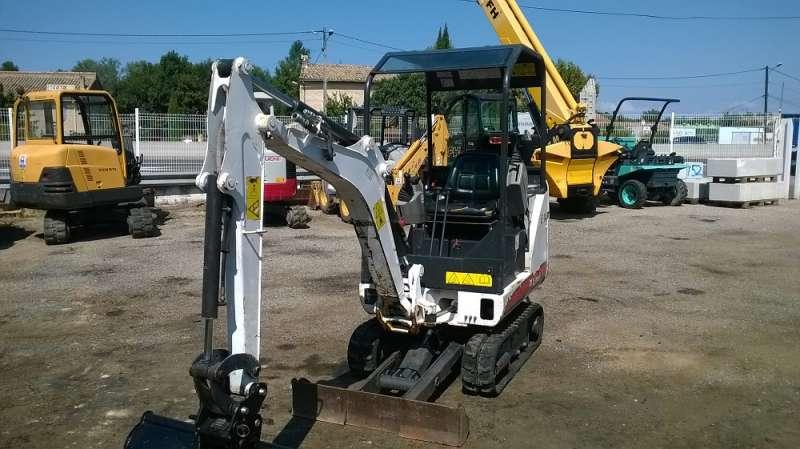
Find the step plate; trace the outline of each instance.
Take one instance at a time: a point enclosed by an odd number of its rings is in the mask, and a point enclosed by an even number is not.
[[[312,383],[305,379],[292,380],[293,416],[323,422],[366,428],[394,433],[404,438],[426,441],[452,446],[462,446],[466,440],[469,432],[468,419],[463,406],[451,407],[435,403],[410,400],[392,396]]]

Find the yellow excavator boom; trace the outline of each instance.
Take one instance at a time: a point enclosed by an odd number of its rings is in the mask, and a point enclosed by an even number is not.
[[[522,44],[536,51],[543,59],[546,70],[546,103],[545,120],[550,131],[559,126],[556,138],[547,148],[547,176],[551,195],[562,201],[568,201],[570,206],[587,213],[594,209],[593,198],[599,195],[605,173],[618,157],[620,146],[600,139],[598,129],[585,121],[586,106],[576,101],[554,63],[515,0],[476,0],[503,44]],[[530,96],[541,110],[541,99],[539,88],[530,89]]]
[[[421,170],[427,161],[428,153],[428,149],[427,132],[424,136],[414,141],[394,166],[391,171],[392,180],[391,184],[387,186],[392,202],[396,204],[405,181],[406,176],[414,177],[419,176]],[[432,160],[434,166],[446,166],[448,163],[448,142],[449,132],[446,121],[444,116],[438,114],[434,119],[432,127],[432,147],[434,152]]]
[[[567,123],[577,114],[583,114],[586,107],[576,101],[551,58],[526,18],[518,4],[513,0],[477,0],[496,32],[502,44],[522,44],[531,48],[542,56],[545,65],[547,77],[547,106],[546,117],[549,127],[559,124]],[[531,89],[531,98],[538,102],[540,96],[537,89]]]

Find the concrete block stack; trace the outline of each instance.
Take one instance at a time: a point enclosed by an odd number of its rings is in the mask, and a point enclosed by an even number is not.
[[[746,207],[757,204],[776,203],[781,197],[781,185],[778,181],[778,175],[782,173],[782,160],[778,158],[741,158],[737,159],[707,159],[706,175],[713,180],[708,186],[708,200],[713,203],[728,206]]]

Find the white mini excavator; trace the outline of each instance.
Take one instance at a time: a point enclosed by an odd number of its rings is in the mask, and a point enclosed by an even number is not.
[[[394,205],[388,193],[393,164],[370,135],[359,137],[304,104],[251,77],[246,59],[219,61],[213,64],[208,109],[208,150],[197,185],[207,193],[202,306],[205,348],[190,367],[200,405],[190,424],[147,412],[127,438],[125,449],[261,448],[261,406],[267,394],[267,385],[259,380],[261,286],[261,263],[271,258],[262,252],[262,139],[269,149],[331,184],[347,207],[362,251],[362,271],[358,294],[365,311],[373,317],[354,330],[347,348],[347,362],[359,380],[346,388],[293,380],[293,414],[298,417],[396,431],[402,436],[460,446],[468,435],[468,422],[462,407],[448,407],[431,401],[460,371],[464,393],[497,396],[541,343],[544,311],[529,296],[547,275],[549,214],[546,153],[545,97],[530,99],[527,91],[545,92],[546,70],[541,56],[523,45],[388,53],[381,59],[368,77],[365,94],[365,123],[370,123],[369,95],[376,75],[420,74],[426,86],[427,129],[431,131],[434,103],[449,103],[449,134],[449,165],[434,165],[431,147],[425,168],[403,188],[410,193]],[[265,92],[294,111],[288,125],[259,109],[254,92]],[[221,306],[227,307],[227,340],[225,349],[214,349],[213,325]],[[522,106],[535,118],[533,132],[519,133],[512,118]]]

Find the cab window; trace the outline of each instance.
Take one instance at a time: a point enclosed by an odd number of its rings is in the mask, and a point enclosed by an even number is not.
[[[52,101],[31,101],[28,105],[28,126],[27,139],[51,139],[55,138],[56,132],[56,114],[55,103]]]
[[[101,95],[80,95],[64,94],[62,98],[62,118],[63,142],[67,143],[108,146],[119,150],[119,145],[116,122],[111,105],[107,98]]]
[[[16,114],[14,118],[14,140],[13,145],[16,146],[23,144],[27,139],[25,132],[25,119],[27,114],[26,103],[21,101],[17,103],[16,110]]]

